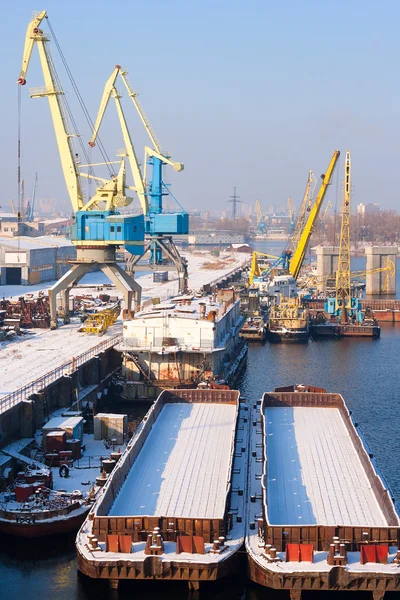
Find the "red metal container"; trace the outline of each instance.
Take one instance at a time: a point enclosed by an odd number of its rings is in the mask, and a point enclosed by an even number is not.
[[[53,431],[48,433],[45,437],[45,449],[47,453],[57,453],[66,449],[66,431]]]
[[[32,485],[28,484],[18,483],[20,484],[16,484],[14,489],[16,496],[16,501],[19,502],[26,502],[33,493],[34,489]]]

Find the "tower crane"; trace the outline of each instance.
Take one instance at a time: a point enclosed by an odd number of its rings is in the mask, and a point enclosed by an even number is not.
[[[73,146],[73,138],[78,135],[70,131],[67,122],[69,111],[48,46],[49,39],[40,27],[42,20],[48,18],[46,11],[41,11],[29,24],[27,28],[21,70],[18,83],[24,86],[33,48],[37,46],[46,88],[31,90],[31,98],[44,97],[48,98],[63,173],[74,215],[75,222],[72,228],[71,241],[76,247],[77,255],[70,270],[49,290],[51,324],[53,328],[57,327],[56,299],[57,293],[62,293],[63,299],[64,321],[68,321],[69,290],[96,264],[115,284],[123,292],[126,308],[130,309],[134,296],[137,304],[140,304],[141,288],[116,262],[115,249],[123,244],[131,254],[142,254],[144,247],[144,215],[121,215],[117,208],[129,206],[133,199],[127,196],[126,173],[124,157],[119,163],[118,173],[112,175],[110,179],[96,177],[92,172],[86,173],[80,170],[84,165],[79,166]],[[98,182],[98,186],[92,198],[85,200],[81,188],[80,177],[92,179]],[[139,200],[143,203],[144,199],[139,195]]]
[[[350,277],[350,260],[351,256],[350,239],[350,209],[351,177],[351,162],[350,151],[346,150],[345,167],[344,190],[342,206],[340,242],[339,251],[338,266],[336,274],[336,313],[340,310],[341,322],[346,324],[347,320],[348,312],[352,307]]]
[[[150,266],[152,270],[164,270],[168,268],[164,263],[165,256],[174,264],[178,272],[180,292],[187,288],[187,281],[188,277],[186,260],[181,257],[172,239],[173,234],[187,234],[189,230],[189,215],[179,204],[180,211],[166,213],[163,209],[163,196],[169,194],[174,198],[163,180],[163,167],[170,164],[177,173],[185,169],[183,164],[172,160],[170,156],[162,152],[158,143],[148,124],[143,112],[137,100],[137,93],[133,92],[127,78],[128,72],[117,64],[105,85],[98,113],[89,145],[93,147],[110,98],[114,97],[121,126],[126,150],[134,181],[136,191],[143,200],[142,205],[145,221],[146,240],[143,253],[137,253],[131,257],[130,264],[131,270],[148,270],[148,266],[141,266],[137,264],[146,253],[150,252]],[[120,101],[121,97],[115,87],[117,76],[121,78],[136,109],[150,139],[153,147],[145,146],[144,167],[143,177],[140,168],[130,136]],[[147,165],[152,167],[151,180],[147,185]]]
[[[317,218],[329,184],[335,167],[340,154],[339,150],[335,150],[327,169],[326,173],[321,176],[322,181],[316,198],[312,206],[306,221],[296,248],[290,259],[289,270],[293,277],[297,280],[301,267],[303,263],[307,247]]]

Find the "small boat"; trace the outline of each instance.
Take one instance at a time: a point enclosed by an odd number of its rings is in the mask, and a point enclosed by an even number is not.
[[[298,298],[285,298],[277,305],[271,307],[270,316],[267,332],[267,340],[273,343],[279,343],[283,342],[290,343],[304,343],[308,342],[309,336],[308,325],[309,321],[308,316],[308,311],[301,306]]]
[[[78,490],[71,492],[53,491],[52,469],[33,464],[22,472],[18,473],[17,478],[8,491],[0,494],[0,533],[26,538],[35,538],[72,532],[77,530],[84,520],[91,506],[91,493],[85,494]]]
[[[267,328],[264,319],[261,317],[248,317],[244,325],[240,331],[240,336],[248,341],[255,341],[264,342],[266,338],[266,334]]]

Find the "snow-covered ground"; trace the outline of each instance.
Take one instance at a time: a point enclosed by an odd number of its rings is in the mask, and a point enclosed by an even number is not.
[[[197,289],[204,285],[233,271],[249,259],[249,254],[221,252],[219,257],[212,256],[209,251],[198,251],[194,250],[182,252],[182,256],[188,259],[189,283],[189,289]],[[159,296],[164,298],[176,294],[178,290],[178,278],[175,271],[169,271],[169,281],[164,283],[153,283],[153,273],[141,275],[137,272],[135,278],[142,288],[142,296],[143,300]],[[47,282],[42,284],[24,286],[20,285],[0,285],[0,298],[18,297],[25,294],[31,293],[35,294],[40,291],[46,291],[56,282]],[[89,273],[80,281],[79,285],[89,286],[112,285],[110,281],[101,271]],[[225,263],[223,268],[214,269],[202,268],[208,263],[220,264]]]
[[[70,324],[64,325],[55,331],[32,329],[30,333],[11,342],[0,342],[0,399],[70,361],[75,357],[96,346],[108,338],[122,333],[122,321],[119,321],[101,337],[77,332],[80,325],[79,318]],[[222,253],[219,259],[211,256],[209,252],[185,252],[189,265],[189,288],[198,289],[203,285],[230,273],[248,260],[248,255]],[[152,297],[164,298],[168,295],[174,295],[178,290],[178,280],[175,272],[169,272],[171,281],[162,284],[153,282],[152,274],[136,277],[143,290],[143,301]],[[47,290],[50,283],[34,286],[0,286],[0,296],[7,297]],[[108,282],[102,272],[94,272],[89,274],[82,280],[82,284],[97,286]],[[201,268],[208,263],[218,264],[219,269]]]
[[[54,331],[38,329],[32,329],[32,333],[18,338],[14,341],[0,343],[0,369],[1,375],[0,398],[28,384],[32,381],[41,377],[64,364],[102,342],[122,332],[121,322],[114,325],[101,337],[88,335],[77,332],[80,325],[77,318],[73,324],[65,325]]]

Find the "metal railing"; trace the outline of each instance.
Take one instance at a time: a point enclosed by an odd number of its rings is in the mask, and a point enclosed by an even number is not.
[[[50,384],[84,364],[89,360],[104,351],[116,345],[122,341],[122,334],[118,334],[105,340],[81,354],[62,364],[26,385],[0,398],[0,415],[31,395],[45,388]]]
[[[159,352],[164,349],[166,353],[171,353],[171,348],[173,348],[177,351],[191,352],[196,351],[211,351],[218,347],[212,340],[202,342],[198,344],[193,343],[191,344],[177,342],[179,343],[175,346],[167,346],[164,344],[162,339],[156,340],[154,344],[144,342],[141,340],[126,337],[122,342],[120,349],[130,349],[135,350]]]

